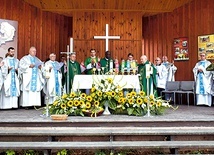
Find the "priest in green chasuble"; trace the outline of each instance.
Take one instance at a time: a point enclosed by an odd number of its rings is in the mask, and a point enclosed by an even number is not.
[[[102,72],[104,72],[104,74],[110,71],[111,69],[113,71],[114,66],[114,62],[112,58],[111,57],[111,52],[110,51],[106,51],[105,54],[105,58],[103,58],[100,60],[100,64],[101,66]],[[103,70],[104,68],[104,71]]]
[[[157,71],[154,65],[149,61],[148,62],[147,56],[144,55],[140,57],[141,64],[138,64],[138,71],[140,75],[139,80],[140,78],[140,82],[142,86],[143,91],[148,95],[153,94],[156,96],[157,96],[157,88],[156,77]],[[149,88],[147,88],[147,77],[149,81]],[[147,94],[147,90],[149,91]]]
[[[69,64],[68,69],[69,67],[69,84],[68,82],[69,86],[69,92],[66,93],[70,93],[72,86],[73,80],[75,75],[81,74],[80,64],[76,61],[76,54],[74,51],[72,54],[71,52],[70,59],[68,66]],[[65,75],[66,79],[66,87],[67,85],[67,77],[68,79],[67,75]]]
[[[86,68],[86,72],[85,70],[86,74],[90,75],[93,74],[93,68],[99,69],[100,67],[100,58],[98,57],[96,57],[96,51],[95,49],[91,49],[90,52],[90,57],[86,58],[85,62],[84,60],[84,65]]]

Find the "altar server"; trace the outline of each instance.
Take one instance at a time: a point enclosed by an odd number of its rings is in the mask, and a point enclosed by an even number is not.
[[[196,82],[196,99],[197,105],[204,105],[211,106],[212,100],[211,90],[212,80],[212,75],[211,71],[207,71],[206,69],[211,63],[210,61],[206,60],[206,54],[205,52],[201,52],[200,55],[200,61],[197,63],[196,64],[194,68],[193,67],[194,78]]]
[[[63,67],[63,64],[56,61],[56,55],[53,53],[51,53],[49,57],[51,59],[45,63],[45,67],[44,67],[43,71],[46,81],[46,83],[43,90],[46,95],[47,102],[50,104],[52,104],[56,98],[57,96],[61,96],[62,92],[62,78],[61,67]]]
[[[155,66],[157,70],[156,78],[157,82],[157,95],[159,96],[161,95],[161,91],[165,90],[166,86],[166,84],[168,72],[166,68],[162,63],[161,65],[161,60],[158,56],[155,60]]]
[[[22,79],[21,80],[21,90],[22,92],[20,105],[23,107],[37,106],[41,106],[41,91],[43,88],[45,81],[41,70],[43,63],[40,59],[36,57],[36,48],[34,47],[30,47],[29,52],[29,54],[20,59],[20,70]]]

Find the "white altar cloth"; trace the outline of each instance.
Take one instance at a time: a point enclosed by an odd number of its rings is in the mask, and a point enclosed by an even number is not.
[[[118,86],[123,86],[123,88],[127,88],[136,89],[136,91],[139,91],[140,89],[140,85],[138,75],[75,75],[73,82],[72,88],[74,92],[75,91],[78,89],[90,89],[92,88],[93,80],[94,78],[97,81],[103,79],[110,78],[114,78],[114,83],[120,85]]]

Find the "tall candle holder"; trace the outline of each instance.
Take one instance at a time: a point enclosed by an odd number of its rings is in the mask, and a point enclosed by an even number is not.
[[[146,66],[146,73],[147,87],[147,96],[148,100],[147,105],[147,114],[143,117],[151,117],[150,110],[150,98],[149,97],[150,93],[149,90],[150,92],[149,85],[150,74],[153,72],[152,67],[150,64],[146,64],[145,68]]]

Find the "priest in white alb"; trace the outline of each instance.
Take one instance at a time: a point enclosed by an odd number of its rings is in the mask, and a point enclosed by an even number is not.
[[[2,97],[2,100],[0,104],[0,109],[7,109],[18,108],[18,98],[20,94],[20,85],[18,75],[19,60],[18,59],[14,57],[15,51],[16,50],[12,47],[9,47],[8,50],[7,56],[3,61],[3,66],[1,67],[3,80],[3,84],[1,93]]]
[[[63,64],[56,61],[56,55],[53,53],[51,53],[49,57],[51,59],[45,63],[45,67],[44,67],[43,71],[46,81],[46,83],[43,89],[44,93],[46,94],[46,98],[49,104],[53,103],[57,96],[61,96],[62,92],[62,77],[61,68],[63,65]]]
[[[200,55],[200,60],[195,66],[193,69],[194,76],[196,83],[196,95],[197,105],[204,105],[211,106],[212,102],[212,94],[211,90],[212,82],[212,75],[211,71],[207,71],[206,69],[211,63],[210,61],[206,60],[206,54],[205,52],[201,52]]]
[[[22,93],[21,97],[20,106],[24,107],[37,106],[41,106],[41,91],[43,88],[45,81],[41,70],[43,63],[40,59],[36,57],[36,49],[35,47],[31,47],[29,50],[29,54],[20,59],[20,70],[22,79],[21,80],[21,89]]]

